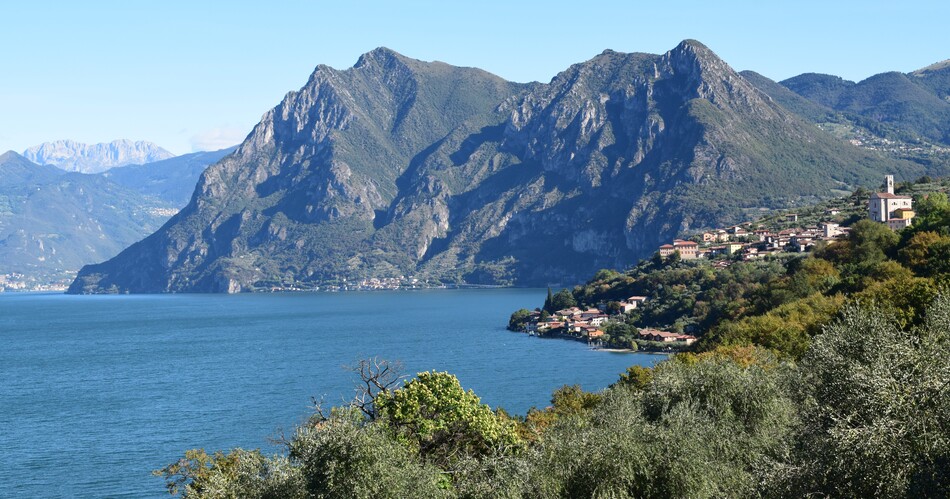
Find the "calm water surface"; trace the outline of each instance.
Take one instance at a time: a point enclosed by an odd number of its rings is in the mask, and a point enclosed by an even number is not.
[[[165,497],[163,482],[149,472],[179,458],[185,449],[261,448],[274,453],[279,449],[269,441],[280,428],[291,429],[310,413],[312,396],[332,406],[352,396],[354,377],[341,367],[371,356],[402,361],[408,373],[434,369],[453,373],[487,403],[522,415],[530,406],[545,406],[557,386],[577,383],[592,391],[606,386],[631,364],[650,365],[663,358],[658,356],[590,351],[580,342],[538,339],[504,330],[510,311],[543,303],[545,290],[504,289],[324,294],[81,296],[0,293],[0,448],[5,458],[0,470],[0,497]]]

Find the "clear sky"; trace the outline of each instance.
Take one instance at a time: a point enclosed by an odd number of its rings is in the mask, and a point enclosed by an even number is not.
[[[65,1],[0,1],[3,27],[0,31],[0,151],[23,149],[47,141],[66,138],[92,143],[122,138],[152,141],[177,154],[238,144],[265,112],[278,103],[285,93],[303,85],[317,63],[343,69],[351,66],[362,53],[383,45],[410,57],[479,67],[514,81],[547,81],[572,63],[586,60],[607,48],[627,52],[664,53],[686,37],[702,41],[737,70],[751,69],[778,81],[804,72],[832,73],[856,81],[884,71],[911,71],[950,57],[947,23],[950,19],[950,2],[943,0],[865,1],[649,1],[411,1],[237,0],[225,1],[177,0]]]

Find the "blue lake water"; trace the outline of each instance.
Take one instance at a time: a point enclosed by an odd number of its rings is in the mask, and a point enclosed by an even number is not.
[[[237,447],[279,450],[270,440],[280,428],[291,429],[311,413],[311,397],[322,398],[326,405],[335,405],[353,396],[354,377],[342,367],[371,356],[402,361],[408,374],[431,369],[451,372],[489,404],[523,415],[530,406],[547,406],[552,391],[564,384],[579,384],[590,391],[604,388],[631,364],[652,365],[663,356],[592,351],[580,342],[540,339],[504,330],[509,313],[518,308],[532,308],[543,302],[545,290],[497,289],[324,294],[69,296],[45,294],[0,294],[0,447],[4,462],[0,469],[0,497],[166,497],[162,480],[149,472],[176,460],[189,448],[222,449]]]

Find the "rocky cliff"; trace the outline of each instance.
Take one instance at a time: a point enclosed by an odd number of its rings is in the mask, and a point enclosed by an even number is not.
[[[622,267],[652,253],[657,245],[682,232],[741,220],[750,211],[794,205],[875,180],[883,170],[919,174],[919,165],[889,162],[837,140],[790,113],[754,87],[700,42],[687,40],[663,55],[606,52],[564,71],[547,84],[514,84],[479,70],[413,60],[383,48],[362,56],[353,68],[341,71],[319,65],[306,84],[267,113],[236,152],[204,171],[190,203],[162,229],[103,264],[86,266],[70,289],[73,293],[113,291],[146,292],[210,291],[225,292],[363,278],[408,275],[457,282],[531,285],[580,281],[600,267]]]

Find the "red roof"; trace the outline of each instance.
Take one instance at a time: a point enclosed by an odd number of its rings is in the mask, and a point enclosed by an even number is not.
[[[673,245],[669,244],[665,244],[660,246],[660,249],[673,249],[674,247]]]
[[[698,246],[698,243],[690,241],[675,241],[674,243],[674,247],[677,246]]]
[[[870,197],[881,199],[913,199],[909,196],[904,196],[888,193],[875,193]]]

